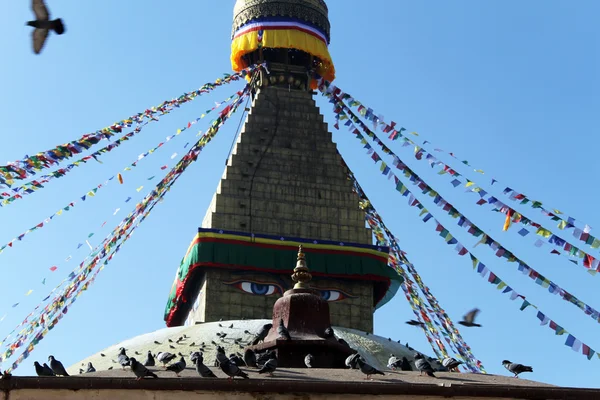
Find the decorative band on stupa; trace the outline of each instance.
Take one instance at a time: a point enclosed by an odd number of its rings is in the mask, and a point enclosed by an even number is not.
[[[327,47],[330,41],[330,26],[327,6],[323,0],[238,0],[235,6],[232,36],[231,55],[232,69],[237,72],[248,66],[248,61],[243,57],[260,49],[288,49],[300,50],[313,56],[318,60],[316,72],[319,76],[331,82],[335,79],[335,69]]]

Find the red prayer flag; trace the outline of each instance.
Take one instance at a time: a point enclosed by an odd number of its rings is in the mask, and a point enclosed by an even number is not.
[[[55,266],[53,266],[48,269],[51,269],[49,270],[53,272],[57,270],[57,267]]]

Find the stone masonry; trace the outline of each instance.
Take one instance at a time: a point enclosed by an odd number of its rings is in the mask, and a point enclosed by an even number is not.
[[[358,206],[359,198],[353,191],[330,133],[310,92],[279,87],[258,88],[250,112],[202,223],[202,227],[252,233],[366,244],[372,244],[372,232],[365,224],[365,216]],[[200,306],[188,318],[188,323],[213,321],[223,318],[270,318],[275,297],[239,303],[222,285],[211,281],[211,273],[207,271],[200,286]],[[332,307],[332,322],[337,325],[372,331],[373,315],[373,285],[367,282],[351,282],[362,287],[352,287],[359,299],[338,301]],[[212,307],[219,308],[219,312],[211,312]],[[294,266],[290,264],[290,274]]]

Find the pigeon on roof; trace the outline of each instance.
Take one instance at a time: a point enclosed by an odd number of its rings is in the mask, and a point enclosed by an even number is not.
[[[35,54],[40,54],[48,37],[50,30],[54,31],[56,34],[61,35],[65,32],[64,24],[60,18],[52,20],[50,20],[50,14],[43,0],[32,0],[32,10],[34,13],[36,19],[32,21],[28,21],[26,25],[35,28],[32,34],[33,48]]]
[[[147,357],[143,364],[145,366],[155,366],[155,359],[150,350],[149,350],[147,354]]]
[[[526,366],[522,364],[516,363],[512,363],[511,361],[507,360],[503,360],[502,363],[503,366],[512,373],[513,373],[515,378],[518,378],[519,373],[528,372],[533,372],[533,370],[531,366]]]
[[[428,376],[435,377],[434,372],[434,371],[431,365],[428,361],[424,359],[423,355],[419,354],[418,353],[415,357],[415,365],[418,370],[419,370],[420,374],[426,373]]]
[[[366,379],[371,379],[371,376],[376,374],[381,375],[385,375],[384,373],[378,370],[364,361],[362,357],[358,357],[357,362],[360,369],[362,373],[366,375]]]
[[[158,377],[155,373],[151,372],[148,368],[140,363],[134,358],[133,357],[129,359],[130,363],[131,369],[137,377],[136,380],[140,380],[146,377],[158,378]]]
[[[69,375],[61,362],[55,359],[51,354],[48,358],[48,360],[50,364],[50,368],[51,368],[55,375],[60,376],[69,376]]]
[[[267,373],[271,376],[273,376],[273,371],[274,373],[277,368],[277,359],[275,353],[272,353],[272,355],[270,359],[259,369],[258,373],[261,374]]]
[[[90,362],[88,362],[87,368],[85,372],[88,373],[96,372],[96,370],[92,363]]]

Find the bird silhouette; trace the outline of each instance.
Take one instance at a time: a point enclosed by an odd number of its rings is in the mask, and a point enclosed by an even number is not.
[[[35,54],[40,54],[48,37],[50,30],[53,30],[56,34],[61,35],[65,32],[64,24],[60,18],[52,20],[50,20],[50,14],[43,0],[32,0],[32,10],[34,13],[36,19],[32,21],[29,21],[25,24],[35,28],[32,34],[33,48]]]
[[[479,309],[475,308],[463,316],[463,320],[458,323],[460,324],[467,327],[481,327],[481,325],[474,322],[476,317],[480,311]]]

